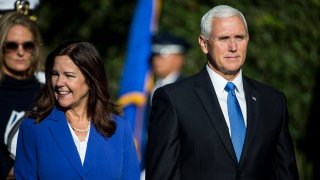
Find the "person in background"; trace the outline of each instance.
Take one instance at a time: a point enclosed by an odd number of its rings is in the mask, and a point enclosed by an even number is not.
[[[0,107],[1,111],[0,116],[0,162],[1,166],[0,173],[0,178],[3,179],[8,176],[13,176],[13,172],[12,169],[16,151],[16,144],[18,133],[18,129],[22,118],[27,110],[31,110],[31,105],[35,97],[38,93],[44,81],[44,75],[41,71],[42,66],[42,62],[40,58],[40,47],[42,44],[42,39],[38,28],[35,22],[29,19],[29,17],[16,12],[9,12],[0,17],[0,45],[1,49],[0,54]]]
[[[147,139],[147,130],[149,115],[151,109],[152,99],[153,94],[156,89],[162,86],[176,82],[184,78],[184,76],[182,72],[185,61],[185,56],[187,52],[191,46],[188,41],[181,37],[167,32],[162,32],[155,34],[152,38],[152,45],[150,62],[151,68],[155,83],[150,93],[146,107],[146,118],[144,126],[145,132],[143,132],[144,136],[143,135],[144,142],[142,145],[142,153],[143,157],[141,159],[142,163],[141,168],[142,166],[141,180],[145,180],[145,158]]]
[[[226,180],[295,180],[299,179],[293,143],[288,127],[288,117],[286,101],[284,94],[277,90],[252,79],[243,74],[242,67],[245,61],[249,36],[246,20],[240,11],[227,5],[219,5],[208,11],[201,19],[201,33],[198,39],[202,51],[206,56],[207,60],[202,70],[198,73],[175,83],[158,88],[154,94],[153,98],[148,137],[146,169],[146,180],[194,180],[203,179]]]
[[[138,180],[140,172],[137,156],[132,134],[127,121],[119,116],[118,106],[112,102],[108,90],[108,85],[105,68],[101,57],[95,47],[88,42],[76,41],[67,41],[58,47],[49,54],[45,66],[45,70],[46,82],[31,111],[21,125],[18,139],[17,152],[14,169],[14,173],[17,179],[45,179],[49,177],[52,179],[107,179]]]
[[[153,36],[152,41],[152,55],[150,60],[152,72],[154,76],[155,80],[155,84],[152,90],[150,98],[152,99],[152,95],[156,89],[162,86],[173,83],[180,80],[184,77],[182,71],[185,59],[185,53],[190,49],[190,44],[185,40],[183,38],[167,32],[162,32]]]

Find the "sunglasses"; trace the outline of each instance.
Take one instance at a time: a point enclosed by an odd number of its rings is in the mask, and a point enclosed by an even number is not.
[[[20,45],[22,45],[22,46],[24,50],[25,51],[31,53],[34,51],[35,47],[35,43],[31,41],[27,41],[20,44],[20,43],[8,41],[4,43],[3,48],[4,52],[9,53],[16,52]]]

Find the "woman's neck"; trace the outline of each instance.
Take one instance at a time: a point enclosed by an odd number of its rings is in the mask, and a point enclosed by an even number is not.
[[[4,74],[18,80],[23,80],[28,78],[29,77],[27,73],[28,72],[17,72],[12,70],[12,71],[9,70],[5,68],[3,68],[3,70]]]

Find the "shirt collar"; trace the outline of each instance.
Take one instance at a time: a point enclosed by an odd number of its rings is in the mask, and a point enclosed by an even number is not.
[[[172,73],[170,74],[164,78],[163,79],[159,79],[156,81],[161,82],[161,86],[163,86],[174,82],[178,79],[179,75],[179,73]]]
[[[224,89],[228,81],[211,69],[207,63],[206,68],[208,72],[215,90],[217,94],[221,94],[225,92],[225,90]],[[243,85],[242,73],[242,69],[240,69],[240,72],[238,76],[232,81],[236,86],[236,92],[240,94],[244,94]]]

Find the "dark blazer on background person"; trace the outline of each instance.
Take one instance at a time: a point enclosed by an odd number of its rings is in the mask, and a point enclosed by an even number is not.
[[[22,124],[20,129],[18,142],[17,155],[15,163],[15,168],[20,170],[15,172],[16,179],[22,179],[27,177],[27,179],[120,179],[124,180],[139,179],[139,170],[137,157],[134,144],[132,140],[132,135],[128,123],[123,119],[116,116],[115,120],[117,125],[117,129],[112,137],[108,138],[101,136],[94,126],[91,126],[85,160],[83,166],[82,164],[66,119],[65,113],[55,106],[50,114],[40,124],[35,124],[34,119],[26,119]],[[32,176],[37,174],[37,178]],[[126,145],[131,144],[130,147]],[[22,154],[25,156],[18,156]],[[33,173],[37,171],[39,173]]]
[[[148,141],[147,162],[147,180],[197,180],[203,179],[226,180],[261,180],[282,179],[290,174],[297,175],[295,156],[293,150],[293,144],[287,126],[287,113],[285,96],[280,92],[247,77],[243,75],[243,83],[247,108],[247,131],[241,157],[239,164],[238,162],[233,147],[227,125],[216,94],[207,70],[204,67],[199,73],[176,83],[164,86],[156,90],[154,95],[148,135],[153,141]],[[292,180],[297,177],[291,177]]]

